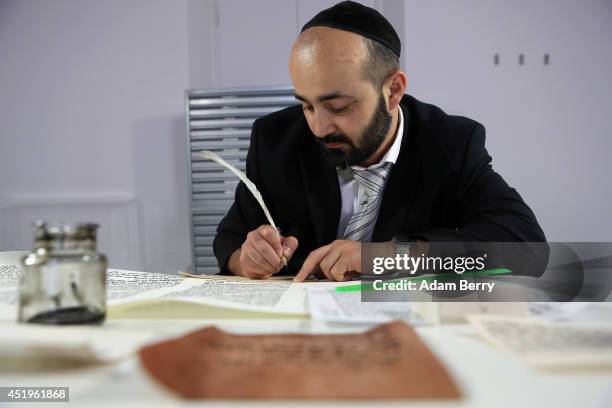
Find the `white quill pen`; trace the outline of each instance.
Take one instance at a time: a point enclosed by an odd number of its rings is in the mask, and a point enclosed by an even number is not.
[[[262,208],[267,219],[270,224],[275,230],[280,242],[280,236],[278,230],[262,197],[255,184],[247,178],[246,174],[230,164],[214,152],[207,150],[202,150],[201,155],[205,158],[215,161],[235,174],[246,186],[256,199]],[[281,259],[284,265],[287,266],[286,256],[282,255]]]

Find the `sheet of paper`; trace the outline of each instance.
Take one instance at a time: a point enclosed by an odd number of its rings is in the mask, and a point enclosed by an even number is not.
[[[457,399],[461,393],[444,367],[410,326],[400,322],[393,322],[359,334],[314,335],[296,334],[233,335],[212,327],[199,330],[177,339],[165,341],[145,347],[139,353],[142,365],[156,381],[180,396],[191,399],[203,398],[222,399],[401,399],[406,398]]]
[[[470,315],[477,315],[484,314],[500,316],[504,316],[523,317],[527,316],[527,304],[523,302],[436,302],[438,313],[438,323],[446,324],[449,323],[467,323],[467,320]]]
[[[182,301],[250,311],[308,315],[307,300],[307,287],[324,287],[332,289],[347,283],[331,282],[310,282],[296,283],[285,280],[234,280],[221,277],[217,279],[200,279],[192,278],[188,279],[190,287],[185,289],[176,288],[164,295],[163,298]]]
[[[237,310],[297,315],[308,315],[306,300],[307,292],[306,288],[314,285],[334,288],[348,283],[330,282],[314,282],[294,283],[291,278],[282,277],[277,279],[263,280],[235,279],[238,277],[223,276],[185,277],[189,274],[177,275],[167,275],[121,270],[110,270],[109,275],[109,304],[113,306],[146,300],[171,300]]]
[[[174,286],[181,284],[185,279],[182,277],[175,275],[142,272],[125,270],[109,269],[107,272],[107,300],[111,304],[116,301],[127,299],[131,301],[139,299],[144,297],[139,295],[145,294],[144,298],[154,298],[161,294],[155,291],[163,289],[164,291]],[[18,289],[21,270],[18,265],[10,264],[0,265],[0,305],[16,305],[18,297]]]
[[[175,290],[187,289],[193,285],[198,283],[193,280],[174,275],[114,269],[108,269],[107,274],[107,306],[121,305],[143,300],[150,300],[157,299]],[[17,320],[18,288],[21,270],[18,265],[6,264],[0,266],[0,320]]]
[[[471,316],[469,319],[483,337],[494,345],[517,354],[534,366],[549,368],[592,366],[612,366],[612,325],[599,325],[575,323],[553,322],[534,319],[491,316]]]
[[[109,269],[107,273],[107,299],[108,305],[122,304],[142,300],[157,299],[174,291],[187,289],[196,283],[181,276],[175,275],[135,271],[129,270]]]
[[[274,275],[266,279],[260,280],[255,279],[251,279],[246,277],[234,275],[222,275],[218,274],[214,275],[200,274],[193,274],[185,272],[179,270],[178,273],[179,276],[206,280],[218,280],[235,281],[257,283],[264,283],[272,281],[277,281],[292,282],[294,277],[292,276],[278,275]]]
[[[334,287],[325,287],[315,286],[308,288],[308,301],[310,314],[313,319],[318,320],[332,322],[367,323],[379,323],[388,322],[394,320],[405,320],[415,324],[423,323],[423,319],[421,315],[416,313],[411,302],[362,302],[361,296],[361,292],[357,291],[341,292],[336,291]]]
[[[612,303],[608,302],[530,302],[528,306],[529,312],[532,316],[543,319],[553,321],[584,322],[612,324]]]
[[[20,267],[15,264],[2,264],[0,267],[0,319],[5,320],[16,320],[17,312],[18,289],[20,276]]]
[[[319,281],[315,280],[298,283],[293,282],[293,276],[275,276],[265,280],[255,280],[237,276],[215,275],[194,275],[179,271],[180,276],[189,277],[184,280],[190,284],[188,288],[178,286],[164,294],[162,298],[198,304],[257,312],[265,312],[296,315],[308,315],[307,294],[307,288],[315,287],[335,288],[341,286],[355,284],[355,282],[339,282]]]
[[[12,305],[17,303],[17,292],[19,284],[20,274],[20,266],[13,264],[7,264],[3,265],[0,265],[0,305]]]
[[[282,310],[276,306],[284,294],[292,284],[288,282],[272,282],[260,283],[242,282],[222,280],[203,280],[191,279],[195,282],[191,287],[179,290],[174,290],[162,296],[164,298],[196,303],[211,304],[223,307],[230,307],[258,311],[274,311],[290,313],[298,313],[303,311],[303,309]]]

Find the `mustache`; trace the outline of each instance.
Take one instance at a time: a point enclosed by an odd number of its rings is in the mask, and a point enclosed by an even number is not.
[[[324,137],[320,139],[318,139],[320,142],[325,144],[330,143],[341,143],[339,142],[345,143],[351,145],[353,145],[352,141],[347,137],[344,135],[340,133],[335,133],[337,134],[331,134]]]

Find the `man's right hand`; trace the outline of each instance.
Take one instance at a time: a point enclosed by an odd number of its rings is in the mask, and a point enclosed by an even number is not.
[[[232,253],[228,262],[228,269],[234,274],[247,277],[253,279],[264,279],[268,278],[279,271],[283,266],[281,258],[284,254],[288,262],[298,246],[298,240],[294,237],[290,236],[288,237],[280,236],[280,240],[275,229],[269,225],[263,225],[255,230],[248,233],[246,239],[241,248]]]

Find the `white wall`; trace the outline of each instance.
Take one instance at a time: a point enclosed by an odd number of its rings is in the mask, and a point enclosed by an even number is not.
[[[612,2],[608,0],[587,0],[578,2],[570,0],[504,1],[441,0],[429,1],[407,0],[405,4],[404,64],[409,78],[409,92],[422,99],[443,107],[447,112],[462,114],[482,122],[487,127],[487,145],[494,158],[494,166],[521,194],[535,212],[549,241],[612,241],[612,162],[609,158],[612,148],[612,123],[609,116],[612,103],[612,46]],[[550,64],[545,66],[542,59],[545,53],[550,53]],[[500,57],[500,65],[494,66],[492,56],[497,53]],[[520,52],[525,56],[524,66],[517,63]]]
[[[101,250],[108,253],[112,265],[120,267],[170,271],[185,267],[190,263],[184,125],[184,90],[189,87],[190,72],[188,42],[188,2],[156,0],[107,1],[83,0],[3,0],[0,5],[0,250],[30,248],[32,236],[29,221],[34,218],[84,219],[101,221]]]

